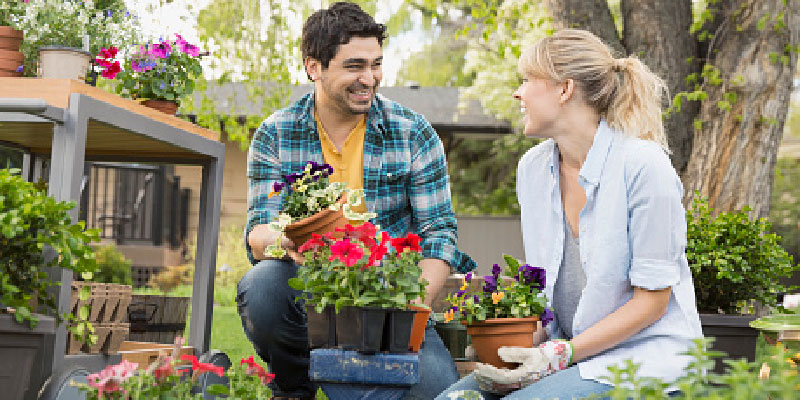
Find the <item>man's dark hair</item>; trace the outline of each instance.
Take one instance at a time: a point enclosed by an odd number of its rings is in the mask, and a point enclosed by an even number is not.
[[[354,3],[344,2],[338,2],[325,9],[319,10],[314,13],[305,21],[302,32],[302,56],[304,61],[309,56],[321,62],[323,68],[328,68],[331,59],[335,57],[339,45],[348,43],[352,37],[375,37],[381,46],[385,37],[386,26],[375,22],[373,18]]]

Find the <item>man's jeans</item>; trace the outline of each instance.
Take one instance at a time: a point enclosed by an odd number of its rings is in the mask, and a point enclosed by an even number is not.
[[[302,398],[312,396],[317,389],[308,378],[309,356],[306,317],[302,304],[294,302],[299,291],[289,288],[287,281],[296,275],[297,265],[290,261],[266,260],[257,264],[239,281],[236,299],[244,330],[259,356],[267,363],[275,378],[271,385],[275,396],[296,397]],[[405,399],[431,399],[458,380],[458,374],[449,353],[432,326],[428,326],[425,333],[425,340],[419,353],[420,365],[420,382],[413,386]]]

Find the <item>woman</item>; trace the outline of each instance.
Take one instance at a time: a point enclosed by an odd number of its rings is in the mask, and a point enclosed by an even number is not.
[[[548,326],[549,340],[534,349],[516,349],[500,354],[527,363],[512,372],[483,366],[449,388],[437,398],[448,399],[447,392],[482,388],[487,399],[500,398],[486,391],[507,395],[506,399],[556,398],[573,399],[606,392],[612,387],[601,377],[610,375],[607,368],[629,359],[642,365],[637,374],[672,381],[680,376],[689,359],[681,354],[702,334],[695,304],[694,290],[685,254],[686,232],[681,183],[667,156],[667,141],[661,118],[661,100],[666,85],[635,57],[615,59],[607,46],[591,33],[580,30],[563,30],[543,39],[522,53],[518,67],[525,80],[512,96],[521,102],[525,136],[548,139],[528,151],[519,162],[517,186],[527,264],[545,266],[548,278],[545,292],[555,311],[555,321]]]

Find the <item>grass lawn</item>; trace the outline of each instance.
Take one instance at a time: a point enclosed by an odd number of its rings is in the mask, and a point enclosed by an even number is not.
[[[254,349],[251,343],[247,338],[242,327],[240,318],[238,314],[235,306],[215,306],[213,310],[213,316],[210,340],[210,349],[215,349],[226,353],[234,364],[238,364],[241,359],[248,356],[253,355],[257,361],[261,361]]]

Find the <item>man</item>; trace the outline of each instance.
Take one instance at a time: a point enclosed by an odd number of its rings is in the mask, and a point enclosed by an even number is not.
[[[347,182],[351,189],[365,189],[364,210],[378,214],[372,222],[396,238],[413,231],[423,238],[423,276],[428,282],[426,302],[430,302],[441,289],[452,267],[465,273],[475,267],[474,260],[456,249],[456,221],[452,210],[445,158],[441,142],[429,123],[421,116],[375,93],[381,79],[382,48],[385,26],[377,23],[355,4],[341,2],[314,13],[303,25],[302,48],[305,71],[314,84],[314,91],[287,108],[276,112],[264,122],[253,137],[248,158],[249,200],[246,245],[254,266],[238,285],[237,302],[245,331],[257,351],[276,375],[274,388],[276,396],[290,398],[313,398],[314,390],[307,373],[309,357],[305,311],[294,300],[298,293],[288,287],[287,280],[296,274],[297,264],[288,260],[266,260],[265,248],[276,241],[277,233],[266,224],[274,220],[281,207],[281,196],[268,197],[273,185],[283,175],[300,171],[308,161],[326,162],[334,168],[333,180]],[[432,398],[458,379],[454,363],[430,323],[420,355],[421,382],[410,390],[408,398]],[[284,238],[281,246],[290,250],[301,244]]]

